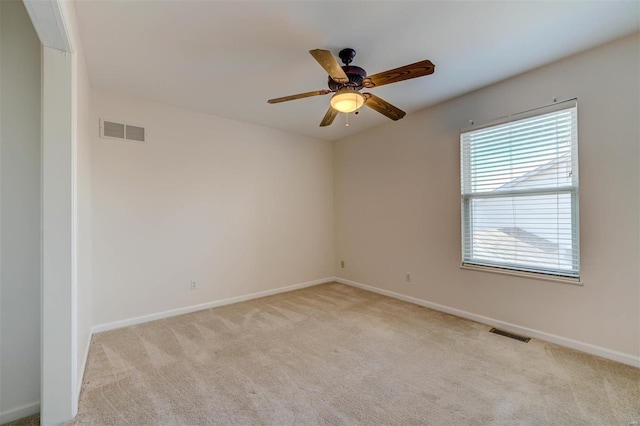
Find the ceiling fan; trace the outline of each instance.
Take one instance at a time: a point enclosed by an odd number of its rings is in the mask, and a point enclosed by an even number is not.
[[[382,114],[395,121],[404,117],[406,113],[388,102],[370,93],[359,93],[364,88],[369,89],[387,84],[429,75],[434,72],[435,66],[431,61],[425,60],[369,76],[363,68],[350,65],[357,52],[349,47],[339,51],[339,57],[345,65],[341,67],[330,51],[318,49],[308,51],[329,75],[328,84],[329,89],[314,91],[268,100],[269,104],[277,103],[326,94],[335,93],[331,99],[329,108],[320,124],[321,128],[331,124],[339,112],[347,113],[356,111],[364,105]]]

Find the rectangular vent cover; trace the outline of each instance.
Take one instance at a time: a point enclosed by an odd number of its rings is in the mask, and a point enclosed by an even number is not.
[[[145,140],[145,129],[142,127],[130,125],[126,125],[125,127],[126,133],[126,139],[140,142],[144,142]]]
[[[125,139],[125,128],[124,124],[111,122],[107,121],[103,121],[103,136],[108,137],[121,139]]]
[[[507,337],[527,343],[531,340],[531,338],[525,337],[510,333],[506,331],[494,328],[493,328],[489,331],[492,333],[500,335]]]
[[[133,141],[138,142],[146,142],[146,131],[144,127],[110,121],[100,119],[100,136],[103,138],[108,138]]]

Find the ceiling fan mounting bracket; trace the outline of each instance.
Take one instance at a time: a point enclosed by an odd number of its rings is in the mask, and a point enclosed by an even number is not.
[[[339,53],[339,56],[342,61],[345,65],[349,65],[353,60],[356,55],[356,51],[354,49],[350,48],[344,48],[346,49],[342,49]]]

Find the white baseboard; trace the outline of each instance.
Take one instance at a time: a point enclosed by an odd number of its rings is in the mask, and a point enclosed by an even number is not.
[[[40,402],[38,401],[15,408],[4,412],[0,413],[0,424],[11,422],[36,414],[40,412]]]
[[[186,307],[166,311],[127,319],[93,326],[91,330],[92,335],[96,333],[107,331],[129,326],[189,313],[250,300],[303,288],[334,281],[333,276],[315,280],[264,291],[249,294]]]
[[[334,281],[415,304],[495,327],[501,328],[514,333],[520,334],[566,347],[625,364],[640,368],[640,356],[629,354],[582,342],[556,335],[502,321],[450,307],[431,302],[421,299],[390,291],[367,285],[338,277],[333,277]]]

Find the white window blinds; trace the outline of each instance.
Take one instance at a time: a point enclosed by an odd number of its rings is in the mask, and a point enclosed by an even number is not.
[[[579,278],[577,115],[577,105],[575,101],[539,111],[537,115],[461,132],[462,264],[486,266],[575,278]]]

